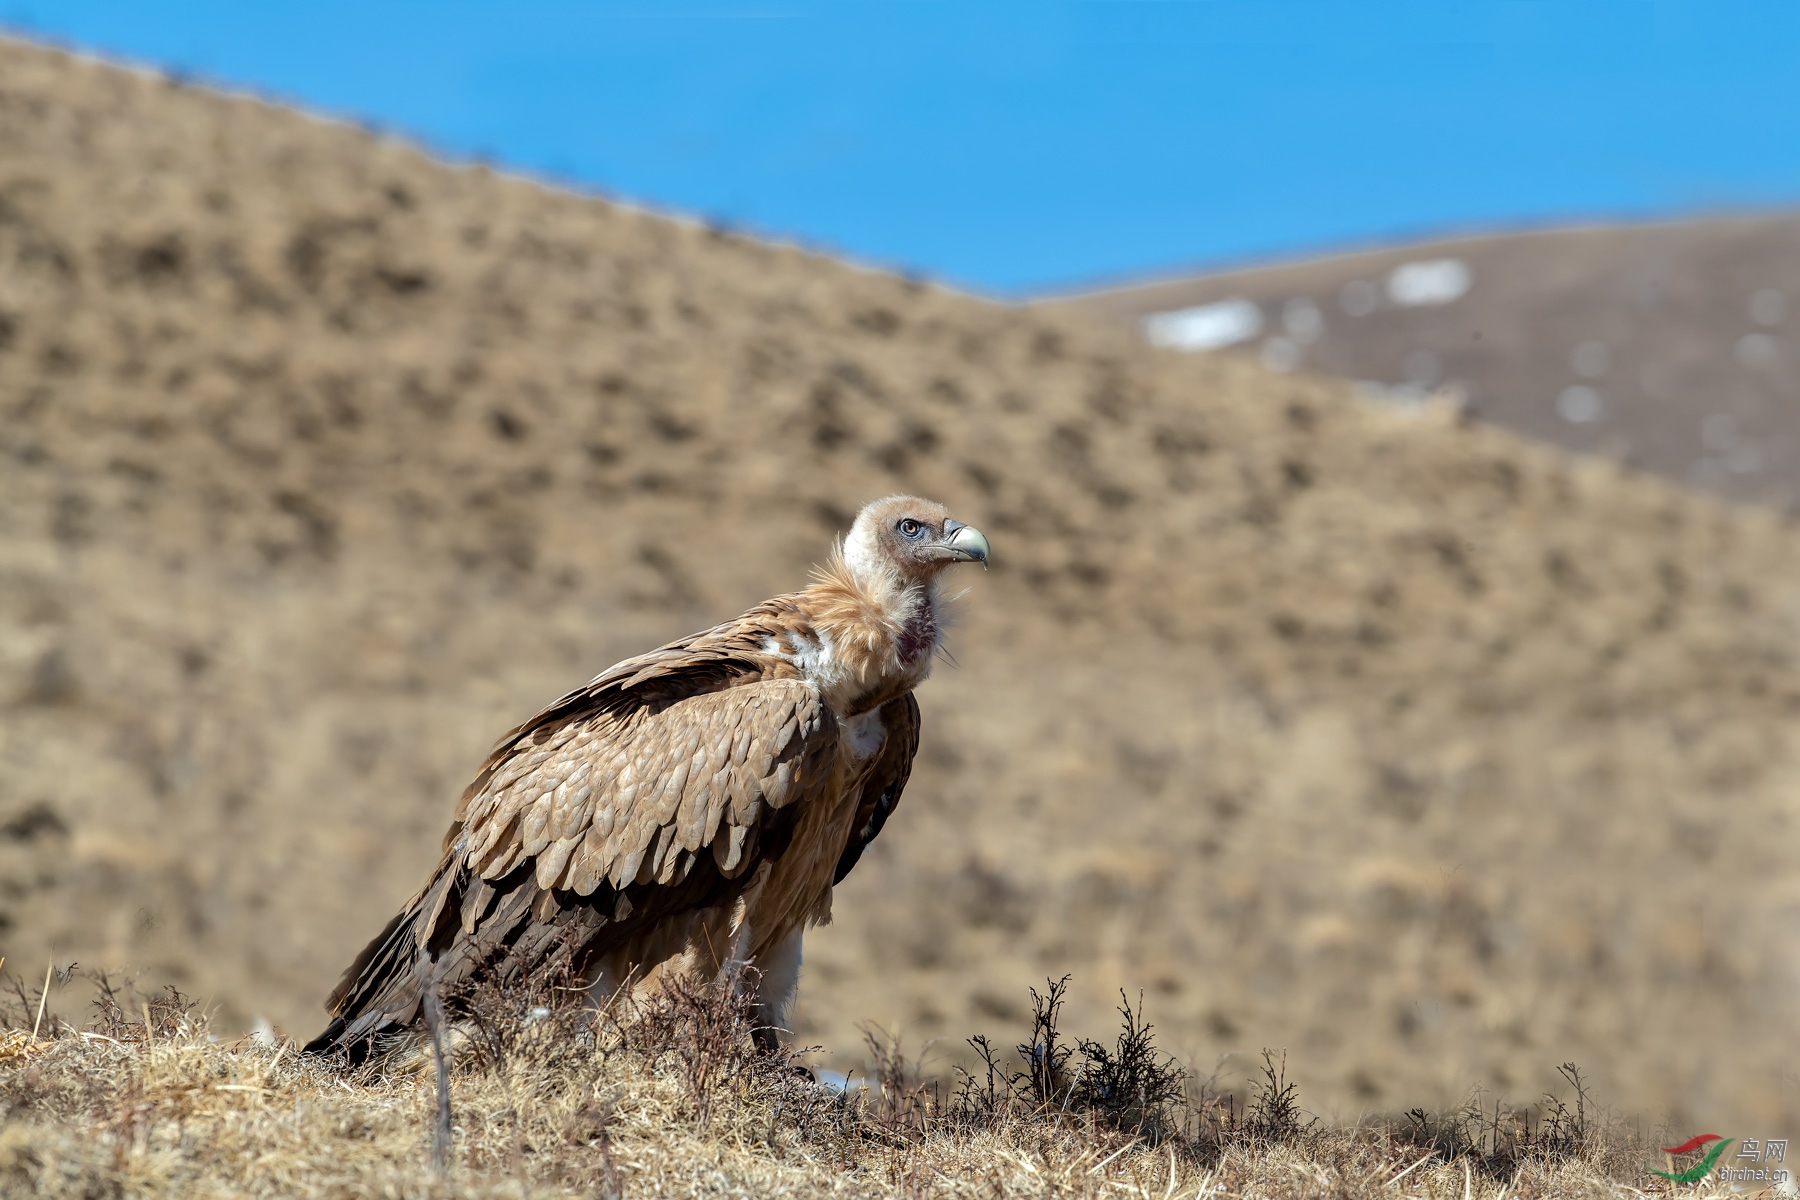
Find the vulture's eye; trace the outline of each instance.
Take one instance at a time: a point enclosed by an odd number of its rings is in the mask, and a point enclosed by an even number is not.
[[[909,539],[916,539],[923,533],[924,527],[921,522],[912,518],[905,518],[899,522],[897,528],[901,535]]]

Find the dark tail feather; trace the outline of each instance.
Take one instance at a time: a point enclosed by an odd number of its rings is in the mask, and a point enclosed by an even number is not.
[[[705,853],[679,883],[630,885],[622,895],[604,883],[591,897],[538,889],[530,859],[499,880],[481,880],[451,854],[441,863],[431,881],[356,958],[326,1003],[334,1020],[304,1048],[307,1053],[345,1056],[351,1064],[358,1064],[420,1020],[425,974],[431,974],[446,1005],[455,1008],[464,989],[484,979],[503,981],[526,979],[563,954],[569,969],[581,978],[595,957],[671,915],[730,902],[751,875],[724,880],[711,853]],[[794,807],[772,813],[762,833],[759,852],[778,858],[792,832]]]
[[[464,872],[445,862],[424,892],[412,900],[358,955],[326,1002],[334,1020],[303,1049],[308,1054],[345,1054],[353,1065],[367,1059],[378,1039],[401,1031],[418,1019],[423,986],[420,970],[429,968],[420,951],[429,948],[447,917],[453,924],[459,913]]]
[[[306,1044],[302,1050],[302,1054],[317,1055],[331,1054],[342,1048],[348,1050],[343,1041],[343,1035],[347,1027],[346,1021],[341,1017],[335,1017],[324,1031]],[[360,1061],[359,1057],[352,1055],[353,1061]]]

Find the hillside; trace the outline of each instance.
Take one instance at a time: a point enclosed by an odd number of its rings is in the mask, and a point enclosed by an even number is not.
[[[1367,394],[1405,404],[1438,388],[1454,393],[1479,419],[1580,452],[1598,452],[1723,496],[1795,509],[1800,503],[1800,359],[1793,338],[1800,325],[1800,215],[1781,213],[1637,225],[1589,226],[1456,238],[1157,281],[1068,297],[1050,305],[1121,324],[1220,303],[1243,305],[1228,352],[1356,380]]]
[[[1780,1071],[1800,1052],[1794,1001],[1800,539],[1776,513],[1737,509],[1601,461],[1579,461],[1435,410],[1409,415],[1361,403],[1345,385],[1225,357],[1165,354],[1075,315],[1009,308],[424,155],[360,130],[19,44],[0,43],[0,952],[35,983],[46,959],[133,970],[212,1001],[222,1026],[313,1033],[335,974],[420,880],[464,781],[496,736],[548,698],[621,658],[799,584],[864,498],[901,489],[938,497],[991,536],[995,569],[973,579],[953,653],[923,691],[925,746],[901,811],[838,896],[836,925],[809,937],[800,1034],[847,1064],[873,1021],[948,1062],[970,1032],[1017,1037],[1025,985],[1074,971],[1071,1029],[1109,1028],[1117,988],[1140,989],[1163,1043],[1240,1086],[1261,1046],[1285,1047],[1303,1095],[1329,1115],[1457,1098],[1472,1084],[1529,1100],[1572,1058],[1619,1110],[1780,1131],[1800,1110]]]

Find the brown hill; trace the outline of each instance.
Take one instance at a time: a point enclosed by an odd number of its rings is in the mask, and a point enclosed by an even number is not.
[[[876,1021],[948,1059],[966,1033],[1018,1034],[1025,985],[1074,970],[1073,1028],[1106,1029],[1115,987],[1140,988],[1164,1040],[1239,1084],[1257,1047],[1284,1045],[1307,1100],[1325,1113],[1433,1102],[1476,1083],[1529,1099],[1573,1058],[1620,1109],[1779,1129],[1800,1110],[1779,1072],[1796,1054],[1796,826],[1800,541],[1775,513],[1734,509],[1600,461],[1578,462],[1435,409],[1402,415],[1325,380],[1155,351],[1065,315],[1010,309],[474,169],[453,168],[353,129],[15,43],[0,43],[0,879],[8,963],[130,967],[213,1000],[225,1021],[311,1033],[333,975],[421,878],[464,777],[509,723],[610,662],[796,584],[864,497],[901,488],[940,497],[991,534],[997,566],[975,581],[955,655],[925,689],[926,748],[901,812],[839,896],[837,925],[810,938],[801,1035],[853,1057],[859,1021]]]
[[[1402,403],[1440,388],[1457,393],[1482,420],[1580,452],[1598,451],[1728,498],[1800,506],[1800,274],[1800,215],[1780,214],[1634,226],[1584,227],[1455,239],[1128,286],[1054,302],[1110,321],[1135,324],[1156,314],[1237,301],[1256,310],[1230,331],[1244,335],[1226,351],[1349,378],[1377,397]]]

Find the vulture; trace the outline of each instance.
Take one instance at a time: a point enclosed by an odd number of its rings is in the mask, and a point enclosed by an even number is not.
[[[914,690],[927,675],[946,628],[940,575],[955,562],[988,562],[987,538],[930,500],[896,495],[868,503],[809,587],[764,601],[731,621],[619,663],[549,705],[502,737],[463,794],[436,867],[423,887],[353,961],[326,1003],[332,1021],[305,1049],[359,1061],[411,1038],[422,1024],[427,987],[450,1002],[479,983],[527,981],[563,954],[596,1003],[665,981],[671,971],[702,982],[748,966],[756,1045],[773,1052],[798,980],[803,932],[829,919],[833,891],[885,825],[908,779],[921,730]]]

